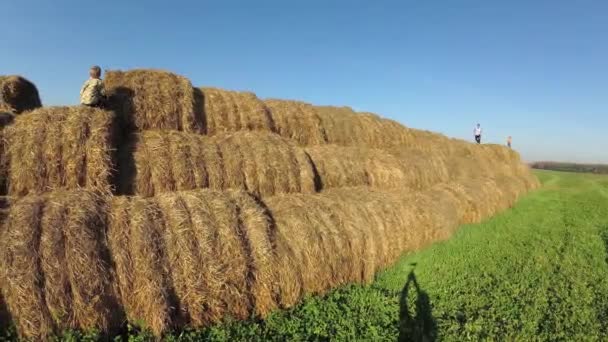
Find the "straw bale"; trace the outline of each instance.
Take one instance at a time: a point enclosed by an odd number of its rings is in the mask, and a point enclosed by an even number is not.
[[[438,183],[423,189],[405,192],[400,188],[378,190],[368,186],[334,188],[315,194],[287,193],[260,199],[247,192],[206,190],[167,192],[151,198],[117,196],[105,199],[87,191],[55,192],[41,197],[27,196],[11,206],[7,221],[0,235],[3,296],[22,337],[38,338],[65,328],[98,328],[104,331],[111,330],[124,311],[127,320],[150,328],[158,337],[174,327],[210,325],[228,316],[243,320],[253,315],[264,317],[276,307],[287,308],[293,306],[306,294],[322,294],[334,287],[353,282],[372,282],[375,274],[395,261],[403,252],[417,250],[433,242],[449,237],[459,224],[476,222],[510,206],[516,198],[527,190],[519,175],[489,175]]]
[[[35,228],[40,226],[40,220],[43,208],[43,199],[36,197],[28,197],[13,204],[8,217],[2,240],[0,240],[2,257],[0,260],[3,280],[3,293],[8,309],[21,337],[27,337],[35,339],[40,339],[53,333],[55,327],[50,313],[46,305],[43,293],[43,281],[40,277],[41,271],[40,261],[36,250],[40,243],[40,230]]]
[[[274,291],[274,287],[276,276],[275,271],[276,257],[273,244],[275,233],[270,219],[265,208],[259,202],[256,198],[246,193],[233,191],[229,194],[231,199],[236,203],[238,209],[241,236],[248,250],[251,264],[250,270],[251,292],[254,302],[255,313],[260,316],[264,317],[277,307],[277,299]]]
[[[317,145],[327,143],[327,137],[319,115],[316,110],[312,105],[303,102],[269,99],[264,101],[270,111],[277,133],[282,136],[293,140],[302,145]]]
[[[184,318],[185,323],[200,326],[205,322],[205,317],[206,291],[204,287],[205,281],[204,274],[200,272],[199,267],[204,262],[199,251],[196,235],[190,213],[185,201],[181,196],[172,194],[163,194],[158,197],[158,203],[164,214],[166,225],[165,238],[168,258],[176,295],[179,299],[181,314]]]
[[[311,147],[306,149],[318,172],[322,188],[327,188],[366,185],[387,188],[404,185],[405,181],[405,176],[398,160],[382,150],[375,150],[359,147],[345,147],[333,145],[326,145],[324,146]]]
[[[225,133],[231,133],[243,130],[254,131],[260,131],[275,132],[274,123],[270,114],[269,110],[264,102],[258,99],[256,95],[250,92],[245,92],[231,91],[214,88],[199,88],[202,98],[202,111],[204,112],[206,121],[206,133],[209,135],[215,135]]]
[[[424,189],[439,183],[443,183],[449,181],[450,170],[448,168],[445,156],[437,151],[426,152],[412,148],[392,148],[387,150],[391,154],[401,161],[401,166],[405,173],[405,177],[408,181],[409,186],[418,189]]]
[[[315,192],[315,174],[309,158],[305,152],[288,141],[272,133],[254,132],[238,132],[233,134],[210,137],[200,136],[174,131],[147,131],[137,135],[133,144],[134,174],[134,193],[143,196],[152,196],[159,193],[203,188],[220,189],[240,189],[264,196],[280,193],[292,193],[297,192],[310,193]]]
[[[328,143],[350,146],[355,145],[362,145],[375,148],[382,148],[398,146],[406,146],[411,140],[410,133],[408,129],[392,120],[384,119],[373,113],[358,113],[347,107],[315,106],[316,111],[321,119],[321,123],[326,135]]]
[[[350,146],[324,145],[306,148],[317,170],[322,187],[327,188],[349,186],[370,186],[383,189],[393,189],[397,187],[406,187],[414,189],[423,189],[448,180],[448,171],[443,158],[439,155],[434,153],[424,153],[420,151],[404,148],[383,150],[358,146]]]
[[[327,222],[323,222],[317,203],[313,201],[315,195],[292,194],[274,196],[264,200],[275,221],[278,234],[281,238],[277,240],[277,257],[282,267],[279,268],[279,279],[287,280],[286,286],[279,289],[281,305],[287,307],[297,302],[303,293],[323,293],[334,283],[332,270],[337,269],[335,261],[341,251],[333,248],[333,244],[328,235],[332,231],[327,228]],[[297,276],[284,267],[296,266]]]
[[[5,195],[8,191],[7,187],[8,187],[7,179],[8,175],[8,159],[6,153],[7,148],[8,144],[6,140],[6,136],[4,128],[9,125],[13,122],[15,116],[10,113],[0,113],[0,195]]]
[[[169,273],[169,265],[164,237],[165,225],[163,214],[156,202],[137,198],[133,198],[131,205],[129,233],[130,247],[133,263],[133,269],[129,270],[133,275],[133,301],[130,306],[132,311],[128,314],[135,321],[143,321],[156,335],[160,335],[174,325],[176,318],[176,313],[179,309],[172,280]]]
[[[103,331],[113,331],[121,321],[121,311],[111,285],[113,281],[108,252],[105,246],[105,207],[102,200],[95,194],[83,191],[53,193],[43,196],[29,196],[12,203],[2,242],[2,261],[4,285],[3,292],[7,300],[8,307],[22,337],[40,339],[69,328],[76,328],[85,330],[96,329]]]
[[[204,119],[200,108],[195,108],[195,100],[194,91],[189,80],[184,77],[160,70],[137,69],[128,71],[107,71],[104,83],[108,96],[110,109],[115,110],[122,124],[132,129],[142,130],[151,129],[169,129],[190,132],[202,132],[204,128]]]
[[[0,76],[0,112],[7,112],[17,114],[37,108],[42,106],[36,86],[32,83],[24,78],[19,76]]]
[[[107,193],[111,191],[110,180],[112,172],[112,129],[113,116],[111,112],[90,108],[84,107],[54,107],[42,108],[19,116],[12,125],[5,129],[7,150],[9,194],[13,196],[21,196],[33,193],[40,193],[59,188],[69,189],[84,188]]]
[[[0,329],[5,329],[9,327],[13,322],[8,310],[4,296],[2,292],[4,282],[4,274],[3,270],[0,270]],[[2,249],[3,247],[2,241],[4,240],[5,226],[6,228],[5,221],[8,216],[10,204],[8,199],[5,197],[0,197],[0,258],[3,257]]]
[[[264,316],[277,306],[274,291],[275,277],[273,268],[275,264],[270,221],[263,207],[250,194],[243,192],[220,192],[209,190],[193,191],[166,193],[152,198],[130,197],[116,197],[113,201],[108,231],[110,249],[116,268],[117,278],[123,304],[129,320],[142,322],[159,336],[175,325],[203,326],[218,321],[226,315],[244,320],[253,313]]]

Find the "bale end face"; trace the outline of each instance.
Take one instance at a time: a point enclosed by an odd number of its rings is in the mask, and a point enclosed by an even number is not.
[[[194,91],[190,82],[187,78],[159,70],[148,70],[141,69],[128,71],[107,71],[104,83],[109,100],[109,107],[114,110],[122,121],[131,128],[139,130],[156,129],[169,129],[190,132],[202,132],[204,124],[202,113],[195,106],[196,101]]]
[[[0,112],[8,112],[17,114],[40,107],[42,106],[38,91],[34,84],[21,76],[0,76]]]

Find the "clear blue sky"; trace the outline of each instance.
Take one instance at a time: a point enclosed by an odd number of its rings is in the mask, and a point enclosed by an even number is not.
[[[77,103],[78,92],[90,65],[97,64],[110,69],[149,67],[168,69],[190,78],[193,84],[254,91],[261,97],[292,98],[318,104],[348,105],[358,110],[375,112],[411,127],[441,132],[449,136],[471,139],[474,124],[481,122],[488,141],[502,143],[512,134],[515,146],[527,160],[549,159],[608,163],[608,1],[522,1],[437,1],[425,0],[407,1],[166,1],[96,1],[2,0],[0,26],[0,74],[21,74],[36,82],[45,105]]]

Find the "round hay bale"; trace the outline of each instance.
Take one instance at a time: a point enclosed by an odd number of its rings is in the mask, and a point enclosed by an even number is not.
[[[362,145],[373,148],[382,148],[400,146],[408,146],[411,140],[409,129],[391,120],[384,119],[373,113],[357,113],[348,107],[314,106],[321,120],[321,124],[326,135],[327,142],[333,144],[349,146],[358,145]]]
[[[7,181],[8,171],[8,159],[6,153],[7,147],[7,143],[5,135],[4,128],[12,123],[15,117],[12,113],[0,113],[0,195],[6,195],[8,191],[8,185]]]
[[[86,330],[97,329],[106,332],[114,331],[123,320],[122,313],[112,286],[112,272],[105,240],[105,200],[90,192],[85,191],[54,192],[44,196],[27,196],[12,203],[2,240],[3,290],[10,314],[16,324],[21,338],[41,340],[70,328]]]
[[[442,154],[435,150],[427,152],[412,148],[391,148],[386,150],[399,160],[409,187],[416,189],[424,189],[432,186],[436,184],[449,181],[450,171],[446,162],[446,158]]]
[[[0,112],[4,112],[4,111],[17,114],[37,108],[42,106],[37,88],[34,84],[22,77],[18,76],[0,76]]]
[[[199,136],[175,131],[146,131],[136,136],[133,149],[134,169],[134,193],[141,196],[151,196],[165,192],[206,188],[222,190],[229,189],[237,189],[246,190],[261,196],[273,195],[278,193],[315,192],[315,174],[309,159],[304,151],[286,140],[274,134],[259,132],[239,132],[228,135],[219,135],[212,137]]]
[[[199,133],[204,131],[204,121],[203,114],[200,108],[195,108],[195,95],[190,81],[184,77],[164,71],[139,69],[127,71],[107,71],[104,84],[108,97],[109,108],[114,110],[123,124],[130,130],[167,129]]]
[[[256,95],[250,92],[245,92],[231,91],[214,88],[199,88],[202,95],[202,110],[204,113],[207,125],[206,133],[209,135],[214,135],[226,133],[233,133],[239,131],[260,131],[275,132],[275,127],[270,112],[264,102],[258,99]]]
[[[70,189],[83,188],[106,193],[111,193],[110,179],[112,174],[112,152],[113,114],[107,111],[81,106],[76,107],[50,107],[38,109],[19,116],[12,125],[4,130],[7,148],[6,155],[9,169],[8,173],[9,193],[12,197],[40,193],[55,189]]]
[[[270,111],[277,133],[283,137],[296,141],[300,145],[316,145],[328,143],[325,131],[318,113],[312,105],[306,103],[294,101],[269,99],[264,101]]]
[[[383,150],[361,147],[346,147],[334,145],[325,145],[305,148],[315,166],[319,176],[322,188],[328,188],[358,186],[369,186],[387,189],[410,186],[416,184],[416,179],[408,179],[405,168],[405,160],[401,160]]]
[[[327,225],[332,223],[326,222],[320,212],[316,195],[291,194],[270,197],[264,200],[276,224],[277,234],[281,237],[277,241],[277,258],[280,263],[278,278],[286,280],[285,287],[279,284],[280,303],[284,308],[294,305],[304,293],[317,294],[324,293],[336,281],[332,270],[337,269],[337,261],[343,251],[335,250],[335,245],[327,235],[332,231]],[[339,277],[342,272],[334,275]]]

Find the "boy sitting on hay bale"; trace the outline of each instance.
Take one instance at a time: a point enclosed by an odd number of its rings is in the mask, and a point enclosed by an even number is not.
[[[105,101],[106,97],[104,88],[103,83],[101,79],[101,68],[98,66],[92,66],[89,72],[90,78],[86,81],[81,89],[80,94],[80,103],[85,106],[101,108],[105,105]]]

